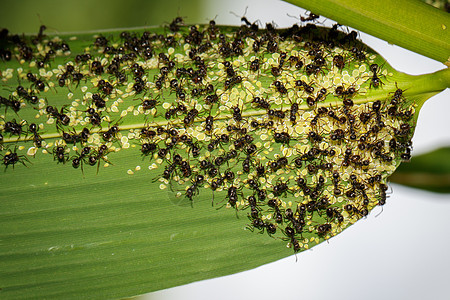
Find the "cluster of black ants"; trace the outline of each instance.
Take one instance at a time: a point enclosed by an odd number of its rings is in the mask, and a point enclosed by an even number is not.
[[[49,70],[59,61],[73,59],[59,68],[52,86],[49,79],[30,72],[21,78],[31,83],[28,89],[21,84],[8,96],[0,96],[0,108],[5,109],[0,135],[2,146],[1,161],[6,168],[31,163],[26,155],[18,154],[18,142],[32,142],[35,149],[45,148],[58,164],[69,162],[75,169],[87,165],[99,167],[102,161],[111,164],[107,155],[121,146],[122,126],[130,116],[121,117],[112,110],[119,91],[123,99],[129,97],[139,101],[138,115],[144,118],[143,125],[133,131],[141,157],[156,166],[161,187],[178,191],[175,197],[183,197],[193,204],[202,187],[216,192],[223,191],[225,198],[218,203],[248,212],[249,228],[286,240],[295,252],[308,248],[309,238],[327,239],[370,212],[375,205],[385,205],[387,189],[386,178],[401,160],[406,161],[410,159],[414,109],[399,88],[384,99],[361,105],[353,101],[365,89],[382,89],[386,77],[357,38],[357,32],[342,32],[338,24],[328,29],[316,26],[317,15],[311,13],[301,19],[302,23],[286,29],[276,29],[273,24],[266,24],[265,28],[242,17],[243,26],[233,29],[217,26],[213,20],[206,26],[186,26],[181,17],[177,17],[164,28],[162,33],[142,32],[122,32],[118,37],[96,36],[88,51],[71,54],[69,43],[47,37],[42,26],[36,36],[29,37],[9,34],[5,28],[0,33],[0,58],[4,66],[11,60]],[[74,112],[65,105],[50,105],[46,99],[43,108],[38,107],[45,95],[55,89],[72,91],[89,82],[91,95]],[[18,119],[19,113],[27,106],[41,111],[41,117],[55,122],[57,136],[51,149],[41,136],[42,127],[33,122]],[[340,76],[365,64],[369,71],[350,82],[324,84],[330,71]],[[94,133],[99,133],[100,143],[87,142]],[[77,146],[75,155],[69,156],[70,146]],[[7,118],[10,111],[17,117]]]

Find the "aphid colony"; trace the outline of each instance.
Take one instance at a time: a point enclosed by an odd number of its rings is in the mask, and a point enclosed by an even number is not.
[[[30,38],[1,32],[2,81],[10,86],[12,81],[18,80],[13,91],[2,90],[0,109],[4,110],[1,123],[2,162],[9,173],[18,163],[31,167],[32,156],[52,155],[55,162],[65,167],[79,168],[114,164],[114,152],[123,150],[136,152],[137,161],[145,160],[161,187],[170,189],[175,197],[184,198],[195,205],[196,196],[206,189],[213,190],[213,204],[248,213],[248,228],[285,240],[297,252],[334,235],[367,214],[377,205],[384,205],[386,200],[386,177],[395,170],[399,162],[410,158],[414,108],[399,89],[371,102],[365,101],[365,94],[383,89],[390,76],[378,57],[369,52],[357,39],[357,34],[338,31],[338,25],[326,30],[310,23],[279,30],[269,23],[264,30],[244,19],[245,25],[238,28],[219,28],[213,20],[207,26],[184,26],[182,18],[177,18],[160,31],[123,32],[116,36],[97,36],[77,50],[61,39],[46,36],[42,27],[37,36]],[[27,155],[19,153],[28,148]],[[16,69],[8,68],[15,63]]]

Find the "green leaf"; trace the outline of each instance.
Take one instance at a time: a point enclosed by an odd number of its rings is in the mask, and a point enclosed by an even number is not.
[[[388,42],[405,48],[447,64],[448,65],[450,57],[450,17],[448,13],[433,7],[419,0],[401,0],[397,1],[383,0],[378,1],[364,0],[351,1],[347,0],[317,0],[313,1],[293,0],[286,0],[288,2],[329,18],[342,24],[347,25],[377,37]]]
[[[125,174],[128,166],[136,161],[133,152],[126,155],[118,152],[114,167],[104,168],[98,176],[93,170],[86,169],[84,179],[79,171],[57,165],[50,158],[36,161],[28,168],[17,167],[6,178],[2,178],[0,230],[1,236],[0,254],[2,298],[50,298],[120,298],[237,272],[288,256],[292,252],[280,246],[279,241],[248,232],[245,228],[245,214],[240,214],[240,219],[225,209],[217,210],[211,206],[211,193],[203,193],[196,200],[194,208],[171,205],[170,192],[159,188],[160,182],[152,183],[152,175],[143,170],[132,175]]]
[[[412,187],[428,190],[433,192],[446,193],[450,193],[450,162],[448,158],[450,157],[450,148],[441,148],[428,153],[413,157],[410,163],[401,165],[390,178],[391,181],[397,183]]]
[[[13,60],[1,63],[2,79],[6,88],[2,96],[2,150],[0,154],[5,171],[1,174],[0,209],[0,294],[6,298],[53,297],[69,298],[92,297],[101,298],[129,296],[246,270],[310,248],[338,234],[385,200],[385,181],[409,151],[417,113],[425,100],[448,86],[448,70],[421,76],[410,76],[395,71],[377,54],[348,35],[319,28],[253,32],[250,28],[241,28],[242,46],[232,46],[220,41],[217,30],[227,34],[231,45],[239,28],[202,26],[193,29],[174,21],[181,31],[173,35],[168,28],[135,29],[129,35],[149,38],[153,57],[144,59],[142,49],[136,59],[143,71],[134,65],[134,58],[122,59],[118,68],[128,78],[120,84],[116,72],[97,75],[94,61],[99,61],[105,70],[113,64],[113,57],[130,51],[109,50],[114,54],[105,55],[102,39],[89,33],[61,36],[72,51],[55,50],[55,57],[45,58],[49,50],[48,40],[61,44],[59,38],[37,37],[2,38],[2,52],[11,49]],[[196,39],[199,30],[212,42],[200,56],[207,66],[207,75],[199,75],[202,63],[189,58],[190,47],[185,39]],[[101,32],[116,50],[125,39],[116,32]],[[220,171],[214,176],[202,168],[202,160],[214,163]],[[342,49],[323,43],[312,46],[305,43],[331,37]],[[213,151],[207,145],[224,133],[232,140],[217,142]],[[256,190],[265,191],[266,200],[258,199],[257,205],[250,204],[250,197],[259,195]],[[207,133],[205,119],[214,116],[214,131]],[[96,92],[106,101],[104,109],[92,99]],[[260,70],[250,71],[251,64],[256,58],[261,60]],[[134,76],[143,77],[143,91],[139,92]],[[171,82],[176,79],[185,91],[184,98]],[[254,98],[258,96],[271,105],[272,113]],[[100,114],[100,125],[95,123],[90,107]],[[253,56],[255,36],[263,44]],[[211,188],[221,177],[223,181],[213,194]],[[98,83],[101,79],[111,83],[112,90]],[[89,128],[89,139],[82,138],[83,128]],[[166,71],[161,88],[156,88],[156,83]],[[156,100],[149,109],[144,109],[146,100]],[[344,67],[332,61],[342,55]],[[183,67],[187,69],[177,78],[176,70]],[[242,166],[247,158],[249,162],[249,173]],[[225,60],[233,64],[227,75]],[[20,101],[21,108],[14,111],[14,101]],[[357,150],[362,136],[365,149]],[[254,179],[258,188],[251,187],[249,179]],[[31,95],[38,96],[38,103],[32,103]],[[173,59],[175,67],[164,71]],[[219,99],[206,100],[216,92]],[[265,168],[262,175],[256,171],[261,165]],[[395,137],[396,147],[387,145]],[[257,216],[249,216],[252,205]],[[280,52],[287,52],[284,64]],[[84,75],[82,80],[76,80],[78,72]],[[70,118],[70,124],[64,124],[65,115]],[[200,112],[190,117],[194,107]],[[69,71],[67,65],[74,65],[75,71]],[[280,75],[272,69],[281,66]],[[157,144],[155,151],[145,148]],[[208,83],[213,84],[213,91],[208,91]],[[192,142],[181,139],[184,133]],[[168,148],[169,156],[159,151]],[[32,60],[25,60],[31,50]],[[38,80],[45,84],[42,92]],[[36,67],[42,60],[45,67]],[[227,159],[219,165],[218,158]],[[158,131],[154,138],[150,130]],[[182,162],[174,158],[179,153]],[[305,66],[296,67],[300,60]],[[165,115],[172,109],[170,119]],[[274,222],[280,214],[281,222]]]

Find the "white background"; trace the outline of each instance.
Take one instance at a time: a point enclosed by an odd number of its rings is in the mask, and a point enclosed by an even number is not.
[[[183,299],[241,299],[245,300],[256,299],[334,299],[450,299],[450,195],[429,193],[392,184],[393,191],[379,216],[375,217],[382,209],[377,207],[369,216],[330,240],[307,251],[291,257],[245,272],[147,294],[144,299],[172,300]],[[259,20],[262,24],[273,21],[280,27],[287,27],[298,21],[286,15],[304,15],[305,11],[286,3],[277,1],[205,1],[205,22],[215,17],[217,24],[240,24],[240,18],[228,12],[243,16],[247,6],[246,16],[250,21]],[[420,112],[417,128],[413,140],[414,147],[413,156],[450,144],[450,89],[428,100]],[[395,69],[414,75],[433,72],[446,67],[442,64],[362,33],[361,40],[383,55]],[[326,21],[327,26],[336,22]]]

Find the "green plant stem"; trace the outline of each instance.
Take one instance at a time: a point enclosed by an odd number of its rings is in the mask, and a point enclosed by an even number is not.
[[[445,89],[450,87],[450,69],[447,68],[433,73],[418,75],[415,76],[402,73],[397,74],[400,77],[405,77],[400,80],[408,85],[400,86],[398,87],[405,90],[405,95],[410,95],[414,98],[414,102],[418,105],[417,109],[420,109],[425,102],[427,100],[434,95],[441,92]],[[417,118],[417,114],[415,117]]]
[[[439,92],[446,88],[450,88],[450,69],[446,69],[440,70],[433,73],[421,75],[422,76],[415,76],[419,78],[412,83],[416,89],[421,88],[427,91],[427,92],[431,91],[435,91]]]
[[[312,11],[317,14],[333,19],[341,24],[350,26],[389,42],[421,54],[449,65],[450,45],[450,18],[447,13],[422,2],[417,0],[398,0],[396,1],[388,0],[286,0],[285,1]]]

